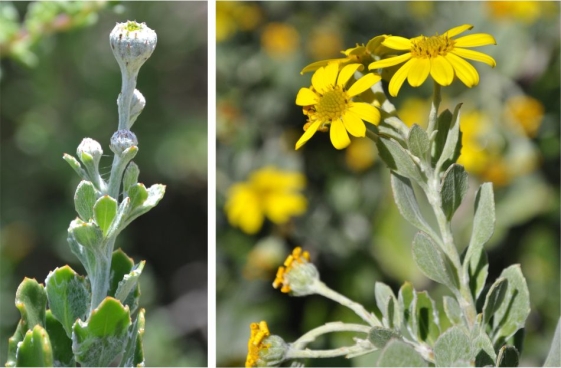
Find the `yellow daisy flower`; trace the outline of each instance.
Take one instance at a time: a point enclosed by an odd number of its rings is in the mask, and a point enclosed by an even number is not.
[[[474,47],[497,44],[492,35],[481,33],[464,36],[456,39],[452,38],[474,27],[467,24],[450,29],[442,35],[427,37],[422,35],[411,39],[395,36],[388,37],[381,43],[386,47],[397,50],[410,51],[401,55],[373,62],[369,66],[369,70],[394,66],[406,62],[397,71],[391,79],[389,86],[389,94],[395,97],[406,78],[411,86],[418,87],[426,80],[429,74],[439,85],[446,86],[451,84],[455,76],[470,88],[478,84],[479,76],[475,68],[462,58],[483,62],[494,68],[497,64],[492,57],[480,52],[466,49],[465,47]]]
[[[304,114],[308,116],[309,121],[305,126],[305,132],[296,144],[295,148],[298,149],[312,137],[318,129],[325,130],[329,124],[331,141],[335,148],[342,149],[350,144],[348,133],[356,137],[365,137],[366,127],[363,120],[373,124],[378,124],[380,119],[380,112],[373,106],[367,103],[352,101],[352,97],[357,96],[382,79],[379,75],[370,73],[362,77],[347,89],[346,84],[358,69],[362,67],[361,64],[351,64],[343,67],[340,72],[338,63],[331,63],[324,67],[319,68],[312,77],[312,88],[301,88],[296,98],[296,105],[304,106]]]

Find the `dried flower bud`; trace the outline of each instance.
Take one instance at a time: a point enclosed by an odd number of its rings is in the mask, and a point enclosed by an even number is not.
[[[77,155],[83,163],[86,158],[82,155],[85,154],[90,155],[96,165],[98,164],[103,152],[101,145],[96,141],[92,139],[88,138],[84,138],[77,148]]]
[[[138,141],[134,133],[127,129],[123,129],[115,132],[111,138],[110,143],[110,148],[115,154],[120,155],[127,149],[134,146],[138,146]]]
[[[156,46],[157,42],[157,34],[144,23],[138,23],[134,21],[128,21],[125,23],[118,23],[114,28],[110,34],[110,44],[114,55],[121,68],[127,69],[131,73],[136,74],[145,61],[150,57]]]

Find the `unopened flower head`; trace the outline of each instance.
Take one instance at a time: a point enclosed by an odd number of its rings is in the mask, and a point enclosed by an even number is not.
[[[412,87],[419,87],[430,74],[437,84],[443,86],[449,86],[457,76],[466,86],[471,88],[479,83],[479,75],[476,69],[463,58],[483,62],[493,67],[497,66],[495,60],[491,57],[483,53],[467,49],[465,47],[474,47],[497,44],[495,40],[491,35],[482,33],[469,35],[454,39],[452,38],[474,27],[466,24],[451,29],[441,35],[427,37],[422,35],[411,39],[395,36],[387,37],[381,44],[387,47],[396,50],[409,52],[400,55],[373,62],[369,66],[370,70],[398,65],[405,62],[394,74],[389,84],[389,92],[393,97],[397,95],[406,78]]]
[[[285,293],[289,293],[294,296],[302,296],[314,294],[316,293],[315,285],[319,280],[319,273],[316,267],[310,261],[310,257],[308,251],[303,251],[301,247],[296,247],[290,255],[286,259],[283,266],[279,266],[273,285],[274,289],[281,287],[281,292]]]
[[[95,165],[99,164],[99,161],[103,153],[101,145],[96,141],[92,139],[88,138],[84,138],[77,148],[77,155],[83,162],[84,160],[83,154],[89,155],[93,158]]]
[[[138,146],[138,142],[137,138],[134,133],[127,129],[122,129],[115,132],[111,138],[110,143],[110,148],[115,154],[120,155],[129,148],[134,146]]]
[[[114,55],[121,68],[127,70],[132,74],[136,74],[145,61],[150,57],[156,46],[157,42],[157,34],[144,23],[138,23],[134,21],[128,21],[125,23],[118,23],[114,28],[110,34],[110,44]]]
[[[270,334],[266,321],[262,321],[259,323],[252,323],[250,326],[250,337],[248,341],[248,352],[245,365],[247,367],[271,367],[280,365],[284,359],[285,354],[288,346],[281,337]]]
[[[348,88],[347,83],[356,71],[363,68],[361,64],[349,64],[339,70],[339,63],[330,63],[325,67],[319,68],[312,77],[312,86],[308,88],[301,88],[296,99],[296,105],[303,106],[303,113],[308,116],[308,123],[304,126],[305,132],[297,142],[295,148],[298,149],[306,143],[318,130],[323,131],[329,129],[332,144],[337,149],[343,149],[351,143],[348,133],[356,137],[366,137],[366,127],[363,120],[373,124],[378,124],[380,120],[380,113],[377,108],[367,103],[352,101],[352,98],[362,93],[381,80],[380,75],[369,73],[359,79]]]

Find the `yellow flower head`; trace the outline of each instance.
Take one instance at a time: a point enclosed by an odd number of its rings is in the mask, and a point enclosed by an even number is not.
[[[284,266],[279,267],[274,281],[273,282],[273,287],[277,288],[281,287],[280,291],[284,293],[290,293],[291,295],[300,296],[314,294],[315,292],[313,288],[315,282],[319,280],[319,273],[314,265],[310,261],[310,256],[307,251],[303,251],[301,247],[296,247],[290,255],[285,259]]]
[[[239,226],[245,233],[254,234],[260,230],[266,217],[276,224],[283,224],[288,222],[292,216],[302,215],[307,209],[307,200],[299,191],[305,187],[305,178],[301,173],[282,171],[272,166],[268,166],[252,173],[247,182],[237,183],[229,188],[225,209],[229,222],[234,226]]]
[[[259,323],[251,323],[250,328],[250,337],[248,341],[248,353],[246,359],[245,367],[270,366],[278,366],[283,361],[287,346],[285,342],[279,337],[275,335],[271,336],[266,321],[262,321]]]
[[[363,120],[378,125],[380,118],[380,112],[373,106],[367,103],[352,101],[352,98],[363,92],[382,79],[379,75],[370,73],[362,77],[347,89],[346,84],[358,69],[363,66],[359,64],[351,64],[344,67],[339,71],[338,63],[331,63],[324,67],[319,68],[312,77],[312,86],[308,88],[301,88],[296,99],[296,105],[304,106],[304,114],[308,116],[309,121],[305,128],[305,132],[295,145],[297,150],[303,145],[314,135],[317,130],[324,130],[329,126],[331,141],[335,148],[342,149],[350,144],[348,133],[356,137],[365,137],[366,127]]]
[[[389,94],[395,97],[406,78],[411,86],[418,87],[426,80],[429,74],[439,85],[446,86],[451,84],[455,76],[463,82],[466,86],[471,88],[479,83],[479,76],[477,70],[462,58],[483,62],[493,67],[497,66],[495,60],[491,57],[480,52],[466,49],[465,47],[475,47],[496,44],[495,40],[491,35],[482,33],[465,36],[456,39],[452,38],[474,27],[466,24],[451,29],[441,35],[427,37],[422,35],[411,39],[395,36],[387,37],[381,44],[395,50],[410,52],[374,62],[369,65],[369,70],[390,67],[406,62],[394,73],[389,85]]]

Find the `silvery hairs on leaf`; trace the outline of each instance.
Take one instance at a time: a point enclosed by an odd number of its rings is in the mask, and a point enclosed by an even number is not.
[[[143,23],[129,21],[125,23],[118,23],[114,28],[110,34],[110,44],[114,55],[121,68],[125,69],[134,74],[137,73],[140,68],[151,55],[156,46],[157,40],[157,34]]]

